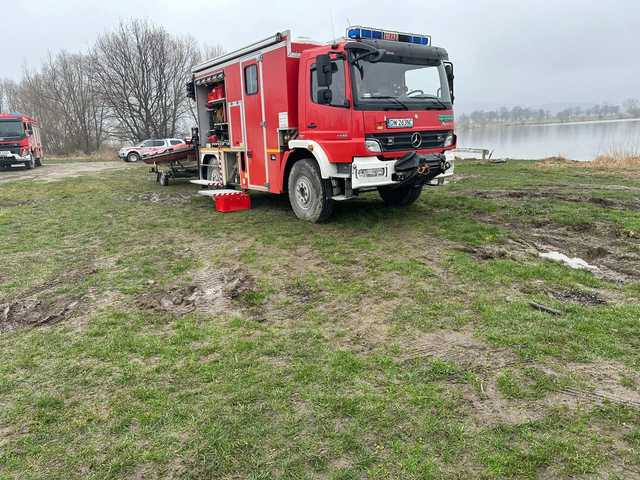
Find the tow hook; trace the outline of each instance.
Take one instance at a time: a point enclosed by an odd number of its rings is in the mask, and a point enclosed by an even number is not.
[[[422,164],[424,165],[420,165],[417,169],[417,173],[421,175],[425,175],[429,172],[430,168],[431,167],[427,164]]]

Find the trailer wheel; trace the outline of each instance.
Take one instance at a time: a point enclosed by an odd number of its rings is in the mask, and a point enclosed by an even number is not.
[[[413,204],[420,196],[422,192],[422,188],[411,185],[395,188],[382,187],[378,188],[378,192],[386,205],[394,207],[404,207]]]
[[[161,186],[168,186],[169,184],[169,176],[164,172],[163,171],[160,175],[159,182]]]
[[[332,190],[330,182],[322,179],[317,164],[312,159],[301,159],[294,164],[288,179],[288,186],[289,200],[293,210],[298,218],[315,223],[327,220],[333,212],[333,202],[331,198]]]
[[[127,162],[131,163],[135,163],[139,161],[140,160],[140,156],[138,153],[134,152],[131,152],[127,155],[126,160]]]

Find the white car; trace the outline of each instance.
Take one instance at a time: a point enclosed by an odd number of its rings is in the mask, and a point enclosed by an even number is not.
[[[160,154],[182,148],[186,148],[186,143],[184,140],[175,138],[168,138],[166,139],[152,139],[146,140],[134,146],[121,148],[118,153],[119,158],[123,159],[124,161],[134,163],[149,155]]]

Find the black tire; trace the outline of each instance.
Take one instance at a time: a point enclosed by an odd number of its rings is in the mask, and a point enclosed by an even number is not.
[[[405,207],[414,203],[420,196],[422,192],[422,186],[417,188],[411,185],[396,188],[382,187],[378,188],[378,192],[386,205],[394,207]]]
[[[44,164],[42,164],[42,159],[40,158],[36,158],[35,165],[36,167],[40,167]]]
[[[27,163],[25,165],[26,168],[30,170],[35,168],[36,166],[36,162],[35,157],[31,156],[31,160]]]
[[[315,160],[309,159],[301,159],[295,163],[290,173],[288,180],[288,190],[289,200],[292,208],[297,217],[303,220],[315,223],[321,222],[327,220],[331,215],[333,211],[332,190],[330,181],[321,179],[320,171]]]
[[[131,152],[127,155],[126,160],[127,162],[131,163],[135,163],[139,161],[141,157],[140,156],[138,153],[134,152]]]
[[[168,186],[170,181],[169,180],[169,176],[164,172],[163,171],[160,175],[159,182],[161,186]]]

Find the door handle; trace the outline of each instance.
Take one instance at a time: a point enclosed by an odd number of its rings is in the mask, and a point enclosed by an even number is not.
[[[308,128],[312,129],[317,128],[317,124],[313,122],[312,122],[308,124],[307,127]]]

